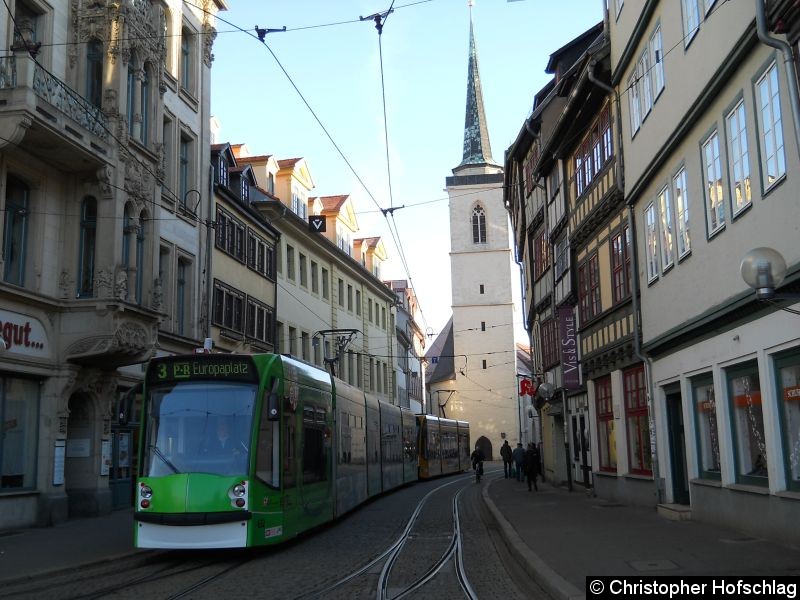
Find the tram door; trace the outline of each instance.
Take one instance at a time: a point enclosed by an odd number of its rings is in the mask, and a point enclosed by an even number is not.
[[[141,408],[142,388],[141,384],[121,393],[118,402],[117,418],[113,422],[111,429],[112,452],[109,474],[109,485],[112,501],[112,509],[119,509],[129,507],[133,505],[139,426],[139,417]]]

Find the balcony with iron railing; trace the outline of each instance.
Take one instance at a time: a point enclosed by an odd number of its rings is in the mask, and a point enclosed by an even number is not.
[[[110,123],[102,109],[92,104],[41,65],[23,48],[11,55],[0,57],[0,147],[10,144],[19,145],[24,140],[25,149],[45,161],[57,167],[73,172],[93,169],[108,162],[113,149]]]

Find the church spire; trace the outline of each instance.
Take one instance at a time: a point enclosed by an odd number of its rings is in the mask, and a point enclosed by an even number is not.
[[[498,166],[492,157],[490,144],[484,109],[477,54],[474,36],[470,1],[470,40],[467,93],[466,112],[464,136],[463,157],[462,161],[457,168],[470,166]]]

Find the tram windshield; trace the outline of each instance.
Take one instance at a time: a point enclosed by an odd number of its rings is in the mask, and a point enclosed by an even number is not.
[[[208,381],[194,381],[154,387],[148,392],[146,434],[142,475],[151,477],[182,473],[207,473],[227,476],[245,473],[248,465],[251,428],[256,398],[257,386],[251,384]]]

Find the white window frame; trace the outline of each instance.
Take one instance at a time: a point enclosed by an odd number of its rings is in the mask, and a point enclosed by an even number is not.
[[[734,216],[742,211],[752,203],[751,178],[749,160],[749,153],[746,126],[746,115],[744,101],[740,100],[737,104],[726,116],[726,124],[728,148],[728,163],[731,176],[730,187],[732,210]]]
[[[684,38],[684,48],[688,47],[699,30],[700,24],[700,16],[698,0],[682,0],[682,15]]]
[[[665,87],[664,58],[662,33],[660,23],[654,31],[650,38],[648,46],[649,47],[651,67],[650,78],[652,87],[654,103],[657,99]]]
[[[639,96],[641,104],[641,118],[643,122],[652,109],[653,103],[653,96],[650,81],[650,63],[649,59],[650,55],[649,48],[646,48],[642,53],[639,60],[637,68],[638,77],[636,84],[640,89]]]
[[[648,283],[655,281],[659,277],[660,271],[659,258],[658,221],[655,203],[651,202],[645,209],[644,213],[645,233]]]
[[[705,204],[705,211],[709,238],[725,227],[725,213],[724,186],[722,181],[723,175],[721,165],[720,148],[718,131],[715,129],[702,143],[702,152]]]
[[[678,259],[680,260],[691,252],[690,232],[689,201],[687,187],[687,176],[685,167],[682,167],[674,177],[673,179],[675,191],[675,213],[677,225],[677,239]]]
[[[772,62],[755,84],[756,92],[756,102],[758,109],[761,130],[759,140],[760,158],[762,174],[762,186],[765,191],[775,185],[786,174],[786,165],[780,101],[780,89],[776,62]],[[770,166],[774,164],[775,176],[770,180]]]
[[[631,139],[641,127],[641,108],[639,95],[640,93],[637,80],[638,74],[638,64],[637,68],[628,80],[629,98],[630,121],[631,127]]]
[[[666,271],[674,265],[674,236],[673,213],[669,187],[665,186],[659,193],[658,198],[658,205],[660,221],[659,227],[660,233],[660,238],[659,238],[661,254],[660,254],[662,270]]]

